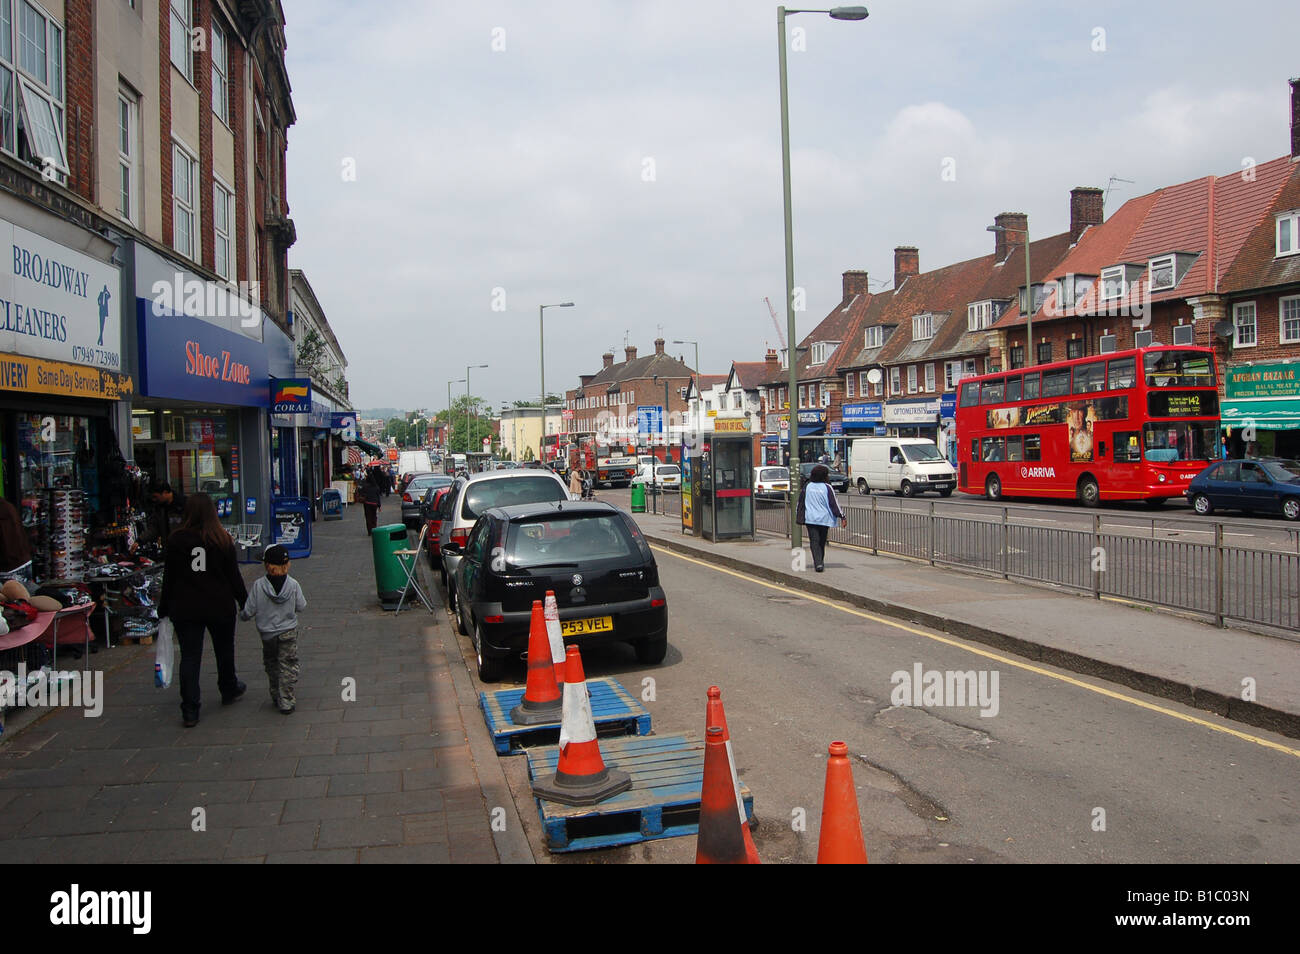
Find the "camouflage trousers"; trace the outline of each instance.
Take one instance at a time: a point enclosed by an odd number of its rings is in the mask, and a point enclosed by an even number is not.
[[[272,702],[282,711],[292,709],[296,706],[295,689],[299,674],[297,631],[293,629],[270,637],[263,636],[262,643],[264,664],[268,677]]]

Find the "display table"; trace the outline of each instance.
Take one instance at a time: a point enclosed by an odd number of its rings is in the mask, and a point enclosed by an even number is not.
[[[57,614],[53,611],[38,613],[36,620],[22,627],[10,630],[7,634],[0,636],[0,651],[13,649],[21,647],[42,637],[52,624]]]

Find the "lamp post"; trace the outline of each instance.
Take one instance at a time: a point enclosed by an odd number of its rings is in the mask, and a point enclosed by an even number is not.
[[[793,305],[794,279],[789,131],[785,20],[787,15],[797,13],[824,13],[837,20],[862,20],[868,18],[868,10],[863,6],[838,7],[828,10],[786,9],[783,5],[777,9],[779,52],[781,126],[786,287],[788,384],[790,409],[789,432],[791,473],[789,511],[792,548],[801,547],[801,533],[796,522],[797,501],[799,485],[797,418],[797,332]]]
[[[541,388],[541,432],[543,440],[546,434],[545,427],[546,399],[544,357],[544,309],[548,307],[574,307],[574,302],[569,301],[560,303],[539,305],[539,353]],[[539,459],[542,451],[541,443],[539,443]]]
[[[489,364],[482,364],[477,366],[467,366],[465,382],[467,386],[466,394],[467,398],[467,409],[466,414],[467,422],[467,442],[466,446],[467,460],[468,467],[468,456],[471,451],[471,443],[469,419],[470,387],[469,383],[471,367],[476,368],[487,368]]]
[[[1029,235],[1026,216],[1026,223],[1024,234],[1025,268],[1026,276],[1026,305],[1025,312],[1027,331],[1025,367],[1036,365],[1036,359],[1032,328],[1034,308],[1031,273],[1029,239]],[[994,225],[987,227],[987,231],[1008,233],[1006,226]],[[1010,365],[1009,354],[1007,364]],[[1006,370],[1012,370],[1009,366]]]
[[[451,384],[455,383],[464,383],[467,379],[452,379],[447,382],[448,394],[448,402],[446,428],[446,439],[443,446],[444,453],[449,461],[452,450],[451,439],[452,413]]]
[[[702,428],[702,424],[699,413],[700,403],[700,394],[698,381],[700,373],[700,369],[698,353],[698,342],[689,340],[674,339],[673,344],[689,344],[694,346],[695,366],[694,364],[695,378],[695,384],[697,393],[696,400],[697,407],[696,420],[697,427],[696,428],[697,435]]]

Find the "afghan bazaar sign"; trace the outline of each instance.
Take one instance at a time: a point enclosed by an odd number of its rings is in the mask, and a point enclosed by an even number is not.
[[[1238,399],[1300,396],[1300,362],[1294,363],[1259,364],[1248,366],[1231,367],[1227,369],[1225,387],[1226,399]]]

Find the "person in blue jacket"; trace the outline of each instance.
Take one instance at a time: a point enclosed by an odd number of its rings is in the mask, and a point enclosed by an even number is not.
[[[815,572],[824,572],[824,557],[829,530],[838,522],[844,528],[848,521],[838,506],[834,492],[828,481],[829,469],[820,464],[812,468],[809,481],[801,486],[797,512],[797,522],[807,528],[810,547],[812,551]]]

